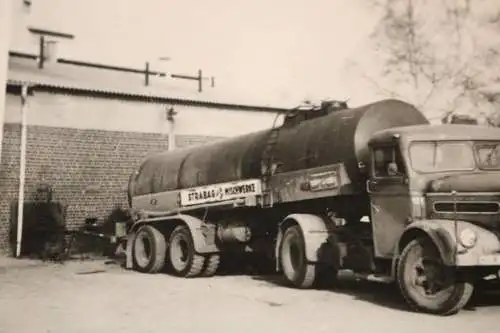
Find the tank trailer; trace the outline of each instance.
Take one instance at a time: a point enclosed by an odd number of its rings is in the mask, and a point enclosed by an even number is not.
[[[127,236],[126,268],[152,274],[167,269],[171,274],[182,277],[209,277],[216,273],[222,254],[251,252],[268,254],[288,284],[297,288],[310,288],[323,279],[335,279],[339,271],[350,271],[360,278],[383,283],[394,283],[413,310],[442,315],[455,314],[468,302],[477,283],[488,277],[498,277],[500,264],[500,129],[474,125],[431,125],[419,110],[403,101],[389,99],[354,108],[328,106],[308,111],[290,110],[281,126],[199,146],[153,154],[147,157],[130,177],[128,196],[134,219]]]

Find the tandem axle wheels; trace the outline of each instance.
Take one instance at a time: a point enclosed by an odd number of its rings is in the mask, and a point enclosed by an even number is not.
[[[154,274],[165,270],[169,273],[175,276],[188,278],[201,276],[206,277],[214,275],[218,268],[220,261],[219,254],[214,253],[203,255],[197,253],[190,229],[185,225],[181,224],[175,227],[171,233],[166,234],[162,233],[159,229],[149,224],[145,224],[137,229],[133,238],[129,254],[132,258],[132,268],[140,272]]]

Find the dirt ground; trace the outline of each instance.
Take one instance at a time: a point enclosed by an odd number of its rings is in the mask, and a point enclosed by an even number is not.
[[[207,332],[260,332],[360,332],[368,330],[379,332],[443,332],[447,330],[458,332],[499,332],[500,294],[478,295],[470,308],[452,317],[439,317],[409,312],[398,295],[392,288],[380,285],[346,282],[335,290],[296,290],[277,285],[276,277],[262,277],[243,275],[227,275],[204,279],[179,279],[164,274],[148,275],[126,270],[113,263],[107,263],[103,260],[70,261],[63,264],[45,263],[38,261],[0,258],[0,332],[19,333],[136,332]]]

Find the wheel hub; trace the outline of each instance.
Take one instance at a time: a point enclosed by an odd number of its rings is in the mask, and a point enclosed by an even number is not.
[[[429,258],[420,258],[415,264],[413,268],[414,274],[413,285],[423,294],[427,296],[432,296],[439,292],[448,288],[452,283],[445,267],[437,260]]]

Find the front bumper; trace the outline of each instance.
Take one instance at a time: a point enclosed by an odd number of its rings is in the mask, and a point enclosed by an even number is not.
[[[477,255],[473,253],[467,253],[463,254],[458,254],[456,258],[456,266],[496,266],[500,267],[500,254],[493,254]]]
[[[478,259],[479,265],[484,266],[500,266],[500,254],[493,254],[489,255],[483,255],[478,257]]]

